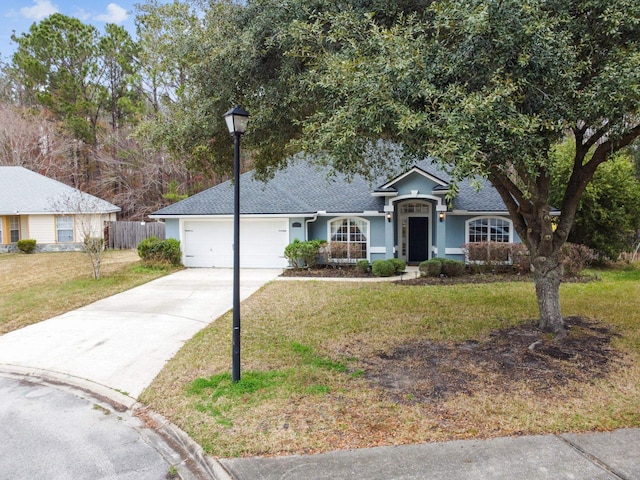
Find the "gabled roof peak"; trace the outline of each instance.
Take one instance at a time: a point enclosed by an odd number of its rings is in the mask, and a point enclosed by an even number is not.
[[[379,187],[376,191],[383,191],[391,189],[400,181],[414,174],[420,175],[432,181],[437,184],[436,188],[441,187],[449,187],[449,177],[441,170],[437,169],[430,158],[424,160],[415,162],[413,165],[397,176],[391,179]]]

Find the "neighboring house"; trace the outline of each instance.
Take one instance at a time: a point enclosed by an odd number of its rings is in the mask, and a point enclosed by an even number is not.
[[[114,220],[120,208],[106,201],[19,166],[0,166],[0,252],[5,253],[18,250],[15,244],[21,239],[36,239],[38,251],[78,250],[81,246],[85,235],[103,237],[104,221]]]
[[[358,175],[349,182],[344,176],[328,176],[326,172],[300,161],[278,172],[266,183],[256,180],[251,172],[243,174],[240,181],[240,254],[242,267],[286,267],[288,263],[284,256],[284,248],[295,239],[306,240],[319,239],[343,244],[342,254],[352,263],[362,258],[371,260],[399,257],[412,264],[437,256],[464,259],[462,245],[468,242],[492,241],[501,242],[519,242],[506,208],[494,187],[487,182],[481,182],[481,188],[475,189],[469,181],[459,184],[457,194],[451,205],[447,205],[446,196],[450,191],[450,177],[428,160],[417,162],[412,167],[373,186]],[[233,267],[233,183],[225,182],[158,211],[150,217],[165,220],[167,237],[181,240],[184,265],[190,267]]]

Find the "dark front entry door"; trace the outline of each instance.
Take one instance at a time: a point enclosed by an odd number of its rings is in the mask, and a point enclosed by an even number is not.
[[[428,259],[428,217],[408,217],[408,262],[412,263],[424,261]]]

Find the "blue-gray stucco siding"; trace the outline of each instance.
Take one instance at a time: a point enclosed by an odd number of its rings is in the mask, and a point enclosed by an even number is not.
[[[180,239],[180,224],[179,219],[165,219],[165,236],[167,239],[171,238],[176,239]]]

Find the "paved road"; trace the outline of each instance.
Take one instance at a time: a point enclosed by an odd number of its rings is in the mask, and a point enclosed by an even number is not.
[[[195,478],[188,470],[183,458],[160,436],[128,411],[118,411],[110,404],[85,393],[62,386],[56,386],[35,380],[27,380],[0,376],[0,435],[2,447],[0,457],[0,478],[15,480],[54,480],[58,479],[89,480],[165,480],[169,478]]]

